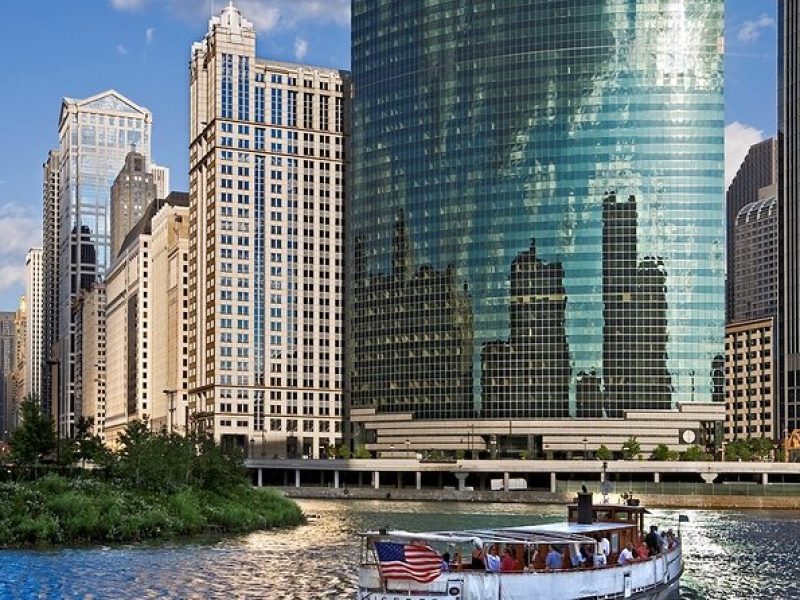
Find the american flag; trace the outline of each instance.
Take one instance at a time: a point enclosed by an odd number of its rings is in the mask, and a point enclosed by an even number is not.
[[[380,573],[387,579],[409,579],[425,583],[431,582],[441,574],[442,568],[442,556],[437,552],[428,546],[416,544],[404,544],[392,542],[375,542],[374,546],[378,556]]]

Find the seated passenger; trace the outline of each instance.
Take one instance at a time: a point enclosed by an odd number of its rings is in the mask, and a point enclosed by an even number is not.
[[[482,542],[479,538],[472,538],[473,545],[473,549],[471,555],[471,564],[470,568],[475,569],[484,569],[484,554]]]
[[[594,553],[594,567],[603,567],[607,565],[607,558],[605,554],[601,552]]]
[[[646,545],[643,541],[640,541],[638,546],[636,548],[636,558],[641,559],[645,559],[649,558],[649,551]]]
[[[625,546],[625,547],[620,553],[617,561],[619,565],[625,565],[630,563],[634,560],[633,549],[633,545],[630,543]]]
[[[452,568],[456,570],[461,570],[462,566],[462,556],[460,552],[455,552],[452,563]]]
[[[555,546],[551,546],[550,550],[546,557],[546,565],[547,569],[552,570],[557,570],[562,568],[563,560],[560,550]]]
[[[580,548],[580,554],[583,559],[582,566],[591,567],[594,563],[594,555],[593,548],[588,544],[583,544]]]
[[[450,555],[447,551],[442,556],[441,572],[446,572],[450,571]]]
[[[520,570],[519,567],[518,561],[515,559],[513,549],[507,546],[504,551],[503,556],[501,560],[500,571],[503,572],[512,572]]]
[[[501,560],[498,554],[497,544],[493,544],[490,548],[486,553],[484,561],[485,563],[485,568],[487,572],[495,573],[500,571],[501,567]]]

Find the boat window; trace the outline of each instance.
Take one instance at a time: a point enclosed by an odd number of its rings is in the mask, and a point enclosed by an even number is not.
[[[619,532],[615,532],[611,534],[611,552],[615,554],[619,552]]]

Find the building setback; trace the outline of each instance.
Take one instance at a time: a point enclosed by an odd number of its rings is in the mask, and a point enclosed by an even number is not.
[[[111,240],[111,252],[110,259],[112,263],[119,253],[123,241],[128,233],[140,219],[148,206],[157,196],[157,188],[152,174],[147,171],[146,160],[145,156],[137,152],[130,152],[125,158],[125,163],[115,179],[111,189],[110,212]]]
[[[189,411],[193,426],[210,433],[224,444],[255,447],[264,454],[320,456],[341,439],[343,234],[350,88],[349,75],[340,70],[256,59],[256,31],[237,9],[231,5],[211,20],[205,38],[193,46],[190,67],[190,102]]]
[[[80,335],[75,320],[78,316],[71,305],[79,299],[82,290],[86,290],[103,277],[111,262],[109,221],[111,187],[132,147],[150,161],[151,113],[112,89],[82,100],[64,98],[59,119],[60,159],[61,171],[59,201],[59,245],[58,290],[59,320],[57,365],[60,379],[57,422],[61,436],[72,433],[75,417],[82,415],[81,396],[76,391],[76,380],[82,361],[75,338]]]
[[[607,419],[610,430],[627,431],[631,421],[650,410],[655,425],[639,438],[680,448],[692,443],[713,446],[724,415],[724,241],[719,226],[724,188],[724,119],[722,85],[723,0],[686,0],[678,14],[651,3],[550,1],[471,3],[468,11],[458,12],[450,1],[354,0],[352,44],[354,95],[352,198],[348,205],[347,356],[347,406],[356,442],[375,452],[391,454],[417,448],[496,453],[566,453],[598,448],[601,438],[581,423]],[[691,436],[663,421],[691,413],[709,422],[693,423]],[[396,245],[398,214],[403,216],[403,244]]]
[[[42,334],[41,381],[40,390],[42,411],[56,419],[56,406],[53,400],[53,382],[58,386],[58,366],[55,346],[58,339],[59,307],[58,279],[59,257],[59,223],[60,154],[58,150],[51,150],[43,166],[43,237],[42,260],[43,296],[42,315]]]

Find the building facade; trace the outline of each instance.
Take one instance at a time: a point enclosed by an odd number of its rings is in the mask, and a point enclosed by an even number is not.
[[[157,196],[157,187],[154,181],[153,174],[147,171],[145,156],[137,152],[130,152],[125,159],[125,164],[115,179],[111,189],[110,221],[111,231],[111,263],[118,256],[123,241],[129,232],[141,218],[145,210]]]
[[[734,306],[737,251],[735,247],[737,219],[739,214],[744,207],[762,198],[762,188],[776,186],[778,160],[777,139],[771,138],[751,146],[726,192],[726,260],[727,264],[726,295],[726,318],[728,322],[738,319],[734,315]]]
[[[28,313],[28,307],[26,298],[23,294],[20,299],[18,308],[14,316],[14,328],[13,347],[12,368],[10,377],[7,381],[7,388],[6,393],[8,400],[8,429],[11,434],[20,424],[20,405],[26,398],[28,394],[26,387],[27,380],[26,333]]]
[[[343,236],[350,86],[348,73],[337,70],[256,59],[256,31],[237,9],[230,5],[211,20],[207,36],[193,47],[190,68],[190,216],[189,287],[189,411],[193,427],[209,432],[225,444],[256,447],[267,454],[320,456],[341,438]]]
[[[25,293],[27,304],[27,316],[25,346],[25,353],[27,364],[25,374],[25,383],[26,393],[34,396],[41,402],[41,372],[43,345],[43,303],[44,299],[43,286],[43,250],[40,246],[30,249],[26,256]]]
[[[81,417],[91,421],[89,432],[105,440],[106,382],[106,285],[101,282],[96,282],[87,290],[82,291],[78,304],[80,313],[76,322],[80,325],[79,344],[80,366],[76,383],[76,392],[82,399],[82,412]]]
[[[150,161],[151,113],[111,89],[82,100],[67,98],[63,99],[59,121],[60,148],[58,279],[59,355],[56,359],[60,381],[59,392],[58,426],[62,436],[71,433],[76,416],[81,416],[80,396],[76,395],[76,375],[82,361],[74,337],[79,334],[72,305],[80,296],[81,292],[103,277],[110,263],[110,193],[112,185],[132,147]]]
[[[14,340],[15,322],[15,312],[0,312],[0,436],[5,440],[9,440],[10,430],[9,412],[11,407],[8,391],[11,384],[11,379],[14,368],[15,352]]]
[[[800,18],[800,0],[778,0],[778,143],[779,253],[779,281],[778,314],[776,325],[779,351],[778,374],[778,426],[783,439],[800,427],[800,151],[800,106],[797,101],[800,85],[797,74],[800,70],[800,36],[798,29]]]
[[[57,353],[54,348],[58,339],[59,305],[58,301],[59,235],[60,152],[52,149],[43,165],[43,218],[42,275],[43,285],[42,328],[42,358],[40,366],[41,378],[40,390],[42,411],[52,416],[57,422],[57,402],[54,402],[53,387],[53,376],[55,372],[56,388],[58,383]]]
[[[721,229],[723,189],[722,0],[690,0],[668,8],[653,3],[553,1],[469,3],[459,12],[449,1],[413,2],[354,0],[352,47],[354,98],[352,197],[347,215],[349,248],[347,368],[349,409],[356,439],[375,452],[398,447],[398,422],[411,418],[420,431],[436,429],[433,419],[456,425],[447,450],[467,449],[466,439],[478,435],[482,445],[540,452],[545,444],[541,423],[574,430],[576,417],[623,428],[627,418],[652,410],[655,419],[672,419],[694,401],[706,415],[704,442],[709,443],[721,426],[724,389],[724,233]],[[660,424],[675,434],[667,444],[679,448],[687,443],[675,427]],[[411,445],[424,448],[431,438],[422,436]],[[409,285],[428,288],[408,296]]]
[[[170,172],[168,168],[151,163],[150,173],[153,181],[156,187],[156,198],[162,199],[167,197],[171,190],[170,183]]]
[[[150,292],[152,296],[151,315],[152,366],[150,372],[150,383],[152,404],[151,425],[154,430],[182,433],[186,432],[188,408],[188,295],[189,209],[188,196],[182,205],[164,205],[153,218],[150,248],[151,263]]]
[[[774,318],[770,317],[733,323],[726,326],[726,405],[725,440],[731,440],[763,437],[770,438],[776,437],[775,424],[774,385],[774,333],[773,326]]]
[[[733,245],[735,257],[735,270],[729,280],[733,285],[734,293],[730,301],[732,322],[748,321],[765,317],[777,316],[778,288],[778,227],[779,209],[775,185],[761,190],[762,199],[745,205],[738,213],[733,231]]]

